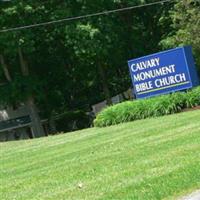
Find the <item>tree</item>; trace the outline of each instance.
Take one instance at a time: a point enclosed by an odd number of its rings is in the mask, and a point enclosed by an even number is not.
[[[164,11],[168,10],[167,6],[158,5],[153,7],[147,7],[136,10],[94,17],[76,21],[5,33],[0,33],[0,51],[3,58],[0,73],[1,83],[5,82],[6,72],[5,64],[12,80],[0,89],[1,102],[9,104],[17,102],[26,102],[31,96],[34,100],[34,105],[38,107],[42,116],[49,119],[50,123],[55,115],[76,110],[88,111],[92,105],[106,98],[108,104],[111,104],[111,97],[128,89],[131,84],[130,77],[127,64],[127,60],[157,51],[160,47],[158,46],[163,32],[159,25],[159,20]],[[0,7],[1,16],[0,21],[0,27],[7,28],[39,23],[52,20],[98,12],[104,10],[109,10],[152,2],[149,0],[138,0],[133,2],[132,0],[104,0],[94,1],[88,0],[60,1],[52,0],[48,1],[22,0],[13,0]],[[28,72],[24,73],[23,65]]]
[[[162,46],[165,48],[180,46],[186,45],[190,45],[194,48],[193,49],[195,55],[199,73],[200,73],[200,39],[199,35],[200,31],[200,1],[198,0],[184,0],[180,1],[177,1],[177,2],[174,7],[170,10],[170,18],[172,22],[172,30],[165,39],[161,41]]]

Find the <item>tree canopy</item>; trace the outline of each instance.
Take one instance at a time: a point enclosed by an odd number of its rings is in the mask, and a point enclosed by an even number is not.
[[[128,11],[93,17],[75,21],[62,23],[10,32],[0,33],[0,52],[1,56],[0,81],[1,86],[0,89],[1,103],[10,104],[26,101],[31,95],[44,116],[48,118],[55,114],[76,110],[89,110],[92,105],[102,100],[106,99],[108,104],[110,103],[110,97],[124,91],[130,87],[130,81],[127,63],[128,59],[141,56],[158,51],[166,47],[187,44],[192,44],[197,56],[200,50],[199,47],[200,40],[198,35],[199,31],[199,1],[183,0],[174,4],[174,2],[130,10]],[[102,0],[96,1],[86,0],[62,1],[52,0],[48,1],[22,0],[13,0],[6,2],[0,2],[0,25],[1,29],[29,25],[74,16],[78,16],[113,9],[153,2],[152,0]],[[9,77],[6,77],[6,70],[8,73]]]
[[[162,46],[166,48],[188,45],[192,45],[193,50],[199,71],[200,71],[200,33],[200,1],[198,0],[183,0],[181,1],[177,1],[177,2],[171,10],[169,10],[169,17],[172,23],[171,24],[171,30],[168,34],[168,36],[164,38],[161,42]]]

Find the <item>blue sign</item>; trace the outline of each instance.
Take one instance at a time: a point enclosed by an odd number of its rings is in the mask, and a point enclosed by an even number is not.
[[[199,82],[196,69],[195,70],[194,60],[192,54],[192,49],[189,45],[185,47],[177,48],[143,57],[131,60],[128,62],[135,94],[137,98],[144,98],[164,94],[171,93],[177,91],[188,89],[193,87],[199,85]]]

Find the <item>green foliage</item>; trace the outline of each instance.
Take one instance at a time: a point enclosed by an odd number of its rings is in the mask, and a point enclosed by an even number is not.
[[[105,71],[107,83],[108,88],[111,96],[130,88],[130,78],[127,64],[127,60],[131,58],[140,56],[157,51],[163,30],[158,26],[158,22],[164,10],[167,11],[166,6],[160,5],[142,8],[136,10],[117,13],[109,15],[98,16],[81,20],[17,31],[2,33],[0,35],[0,51],[3,55],[8,66],[12,79],[17,80],[16,84],[19,86],[26,84],[26,91],[22,92],[21,87],[10,87],[9,92],[6,91],[7,86],[0,91],[1,101],[7,104],[13,101],[20,101],[26,99],[27,93],[31,94],[33,85],[37,84],[39,88],[38,92],[34,92],[34,98],[41,111],[47,117],[54,113],[62,113],[68,110],[75,110],[80,109],[87,110],[94,104],[105,98],[105,89],[99,68],[99,65]],[[41,1],[31,0],[27,1],[19,0],[13,0],[6,2],[0,2],[0,14],[1,12],[0,25],[1,29],[22,26],[75,16],[98,12],[105,10],[109,10],[147,3],[152,1],[136,0],[105,0],[93,1],[89,0],[69,1],[60,1],[59,4],[57,0]],[[35,76],[34,82],[24,82],[22,78],[16,79],[16,75],[20,77],[20,73],[18,50],[20,46],[28,63],[30,73],[29,77]],[[0,65],[0,83],[5,81],[3,74],[2,68]]]
[[[4,33],[0,33],[0,52],[4,57],[7,64],[12,79],[12,83],[7,84],[4,75],[2,67],[0,65],[0,83],[2,83],[0,90],[1,103],[8,104],[25,100],[31,93],[34,97],[35,101],[43,115],[47,118],[53,114],[59,114],[68,111],[73,111],[79,109],[86,111],[94,104],[104,99],[108,90],[111,97],[130,87],[130,77],[127,65],[127,60],[131,58],[137,57],[152,53],[160,50],[160,40],[164,48],[172,47],[185,44],[192,44],[198,65],[200,62],[198,57],[200,44],[199,41],[199,5],[198,1],[188,0],[184,0],[153,6],[145,7],[109,15],[98,16],[81,20],[17,31]],[[153,2],[153,0],[105,0],[93,1],[89,0],[69,1],[59,1],[54,0],[44,1],[28,0],[30,1],[16,0],[5,2],[1,2],[0,13],[2,13],[0,20],[0,25],[1,29],[22,26],[91,13],[137,5]],[[128,106],[126,112],[123,110],[119,112],[125,113],[123,121],[138,119],[138,116],[145,118],[148,116],[154,116],[177,112],[183,105],[172,105],[168,99],[160,98],[164,105],[168,105],[166,109],[151,100],[148,104],[147,109],[143,110],[147,102],[139,103],[135,109],[138,114],[125,114],[130,112]],[[29,72],[29,78],[25,79],[21,74],[18,51],[20,47],[28,64]],[[122,118],[118,115],[114,117],[117,123],[120,123]],[[102,74],[106,75],[106,86],[102,78]],[[189,100],[186,104],[193,105],[193,100]],[[159,112],[152,112],[155,106]],[[114,123],[107,120],[108,125]],[[99,69],[103,69],[104,73],[101,73]],[[112,111],[109,115],[115,115]]]
[[[185,100],[186,106],[187,108],[191,108],[197,106],[199,106],[200,104],[200,87],[198,87],[192,90],[192,91],[187,93],[186,95],[186,99]]]
[[[82,111],[75,111],[73,112],[68,112],[64,114],[61,115],[56,121],[56,128],[58,132],[63,132],[63,131],[67,132],[81,129],[86,128],[89,126],[90,122],[89,116],[84,112]]]
[[[168,32],[168,36],[164,38],[161,42],[161,44],[164,48],[168,48],[186,45],[191,45],[193,48],[194,54],[196,57],[197,66],[200,74],[200,56],[199,58],[200,50],[200,39],[199,35],[200,29],[200,1],[194,0],[183,0],[181,1],[177,0],[177,2],[171,10],[169,11],[172,24],[171,25],[172,31]]]
[[[139,100],[132,101],[128,101],[117,105],[111,106],[105,109],[97,115],[97,117],[94,121],[94,125],[98,127],[102,127],[131,121],[148,118],[151,117],[155,117],[172,114],[177,113],[181,111],[186,108],[191,108],[200,105],[200,87],[198,87],[191,90],[190,90],[186,92],[177,92],[172,94],[159,96],[151,98]]]
[[[4,85],[0,87],[0,92],[1,96],[0,100],[0,104],[3,104],[10,105],[22,102],[26,99],[31,95],[37,95],[39,99],[40,92],[41,94],[40,82],[37,78],[33,76],[29,77],[25,77],[16,75],[12,82],[7,83]]]

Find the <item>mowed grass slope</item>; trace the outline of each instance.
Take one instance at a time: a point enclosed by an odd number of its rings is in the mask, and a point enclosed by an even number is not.
[[[98,199],[105,200],[142,200],[175,199],[192,191],[200,188],[200,111],[193,111],[154,119],[150,119],[104,128],[94,128],[58,136],[26,141],[4,143],[0,144],[0,199],[5,200],[33,200],[94,200]]]

